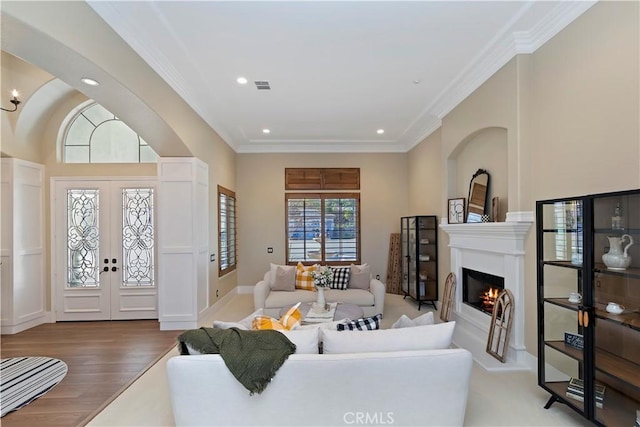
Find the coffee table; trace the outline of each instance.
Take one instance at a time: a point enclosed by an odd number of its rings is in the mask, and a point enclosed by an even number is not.
[[[347,318],[350,319],[358,319],[363,317],[364,313],[362,308],[354,304],[344,303],[338,303],[336,309],[334,316],[332,320],[339,320]],[[302,303],[299,307],[302,317],[304,324],[304,319],[311,308],[313,303],[308,302],[306,303]],[[292,306],[288,306],[281,309],[279,313],[280,317],[284,315]]]

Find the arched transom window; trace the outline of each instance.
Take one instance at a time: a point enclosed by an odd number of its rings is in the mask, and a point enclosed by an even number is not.
[[[67,130],[63,146],[63,158],[65,163],[134,163],[157,162],[158,156],[154,150],[135,132],[117,117],[102,106],[94,103],[81,111],[73,118]]]

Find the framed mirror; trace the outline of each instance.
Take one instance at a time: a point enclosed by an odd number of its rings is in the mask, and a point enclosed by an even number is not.
[[[488,193],[490,177],[488,172],[484,169],[478,169],[472,177],[469,187],[466,222],[469,223],[473,223],[482,222],[482,217],[486,212],[488,197]]]

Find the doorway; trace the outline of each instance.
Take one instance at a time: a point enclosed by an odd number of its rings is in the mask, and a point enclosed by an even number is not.
[[[55,180],[52,207],[54,213],[52,243],[53,280],[55,292],[55,312],[57,321],[158,319],[157,286],[156,281],[155,208],[156,186],[154,178],[139,178],[135,180],[77,180],[71,179]]]

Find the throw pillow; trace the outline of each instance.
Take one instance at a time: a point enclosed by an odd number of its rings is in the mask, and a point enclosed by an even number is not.
[[[252,325],[253,319],[257,316],[263,315],[264,311],[262,308],[260,308],[248,316],[243,319],[236,322],[232,322],[220,321],[217,320],[213,322],[213,327],[220,329],[228,329],[234,327],[243,330],[252,330]]]
[[[333,276],[330,288],[335,289],[346,290],[349,284],[351,272],[351,267],[330,267]]]
[[[296,275],[296,269],[292,266],[280,266],[276,266],[273,284],[272,282],[271,289],[274,291],[286,291],[291,292],[295,291]]]
[[[374,330],[379,329],[380,325],[380,321],[382,317],[382,314],[377,314],[377,315],[370,317],[353,320],[338,324],[336,329],[339,331],[350,330]]]
[[[315,288],[311,274],[311,272],[317,270],[317,265],[305,266],[299,262],[296,267],[296,279],[295,288],[300,289],[313,291]]]
[[[384,352],[441,349],[445,349],[450,347],[455,325],[455,320],[445,323],[397,329],[383,329],[371,331],[354,331],[350,333],[322,329],[323,353],[332,353],[336,354],[366,352]]]
[[[269,284],[272,290],[276,280],[276,274],[278,270],[278,268],[281,268],[281,271],[293,271],[294,276],[293,283],[295,287],[295,272],[296,268],[295,266],[285,265],[280,265],[272,263],[270,263],[269,278]]]
[[[353,264],[350,267],[350,277],[349,288],[356,289],[360,289],[369,290],[371,277],[370,267],[367,263],[358,266]]]
[[[300,330],[281,330],[279,331],[287,337],[292,343],[296,345],[296,349],[295,353],[300,354],[319,354],[319,329],[314,329]]]
[[[268,316],[255,316],[252,322],[252,329],[257,330],[273,329],[278,330],[291,330],[297,327],[302,317],[299,307],[301,303],[298,303],[293,306],[278,320]]]
[[[434,324],[434,317],[433,312],[429,312],[419,316],[412,320],[407,316],[403,314],[391,327],[391,329],[403,328],[408,327],[428,325]]]

